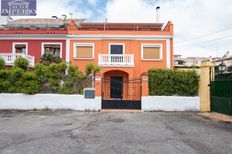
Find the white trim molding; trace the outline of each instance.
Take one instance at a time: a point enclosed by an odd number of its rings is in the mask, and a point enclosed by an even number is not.
[[[15,45],[26,45],[26,53],[23,54],[29,55],[28,54],[28,43],[26,42],[13,42],[12,47],[12,53],[15,54],[16,53],[15,49]]]
[[[167,39],[166,42],[166,61],[167,69],[171,69],[171,48],[170,39]]]
[[[44,45],[60,45],[60,58],[62,58],[62,43],[60,42],[43,42],[41,43],[41,47],[42,51],[41,49],[41,55],[43,55],[45,53],[44,49]]]
[[[0,40],[66,40],[67,36],[66,34],[0,34]]]
[[[74,43],[73,50],[74,53],[72,54],[74,55],[73,58],[76,59],[82,59],[85,60],[83,59],[89,60],[87,59],[91,60],[94,59],[94,54],[95,44],[93,43]],[[76,47],[78,47],[79,46],[91,46],[92,48],[92,58],[78,58],[76,54],[77,54]]]
[[[141,46],[141,60],[148,61],[162,61],[163,59],[163,44],[153,43],[142,43]],[[143,55],[144,51],[144,47],[159,47],[160,49],[160,58],[158,59],[145,59],[143,58],[144,54]]]
[[[66,55],[66,63],[70,63],[71,59],[70,61],[70,39],[67,38],[66,41],[66,53],[65,51]]]
[[[111,54],[111,45],[122,45],[123,47],[123,54],[125,54],[125,43],[109,43],[108,49],[108,53]]]
[[[99,34],[82,34],[78,35],[68,35],[66,36],[72,40],[110,40],[108,39],[113,40],[154,40],[169,39],[174,37],[171,35],[153,35],[149,34],[141,35],[132,34],[128,35],[122,34],[117,35],[107,34],[103,35]]]

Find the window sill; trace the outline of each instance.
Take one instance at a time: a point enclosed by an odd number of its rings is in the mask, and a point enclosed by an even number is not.
[[[140,59],[143,61],[163,61],[163,59]]]
[[[94,60],[94,58],[72,58],[75,60]]]

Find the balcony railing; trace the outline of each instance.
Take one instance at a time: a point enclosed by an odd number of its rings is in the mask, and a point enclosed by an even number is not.
[[[16,53],[18,54],[6,53],[0,53],[0,59],[3,59],[5,61],[5,65],[8,66],[13,66],[14,62],[17,58],[25,58],[29,61],[29,65],[30,67],[34,67],[35,62],[35,58],[32,56],[24,54],[20,54]]]
[[[100,66],[104,66],[119,67],[133,67],[134,65],[134,55],[132,54],[99,54],[98,61],[99,59],[98,63]]]

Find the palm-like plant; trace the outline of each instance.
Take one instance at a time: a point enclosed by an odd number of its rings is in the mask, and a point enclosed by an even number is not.
[[[91,77],[92,79],[92,88],[93,88],[95,84],[95,80],[96,74],[100,72],[101,68],[97,65],[93,63],[88,63],[86,66],[86,78]]]

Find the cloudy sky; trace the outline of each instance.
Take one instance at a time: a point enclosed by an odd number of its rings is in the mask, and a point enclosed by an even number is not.
[[[230,0],[37,0],[37,17],[50,17],[55,15],[60,17],[63,14],[69,15],[70,11],[74,14],[73,17],[81,18],[85,18],[90,21],[104,21],[106,16],[109,22],[155,22],[155,10],[156,6],[161,6],[161,22],[166,23],[169,19],[174,23],[175,33],[175,54],[181,54],[185,56],[223,56],[226,51],[231,51],[231,55],[232,53],[232,1]],[[4,21],[4,17],[0,17],[0,22]]]

